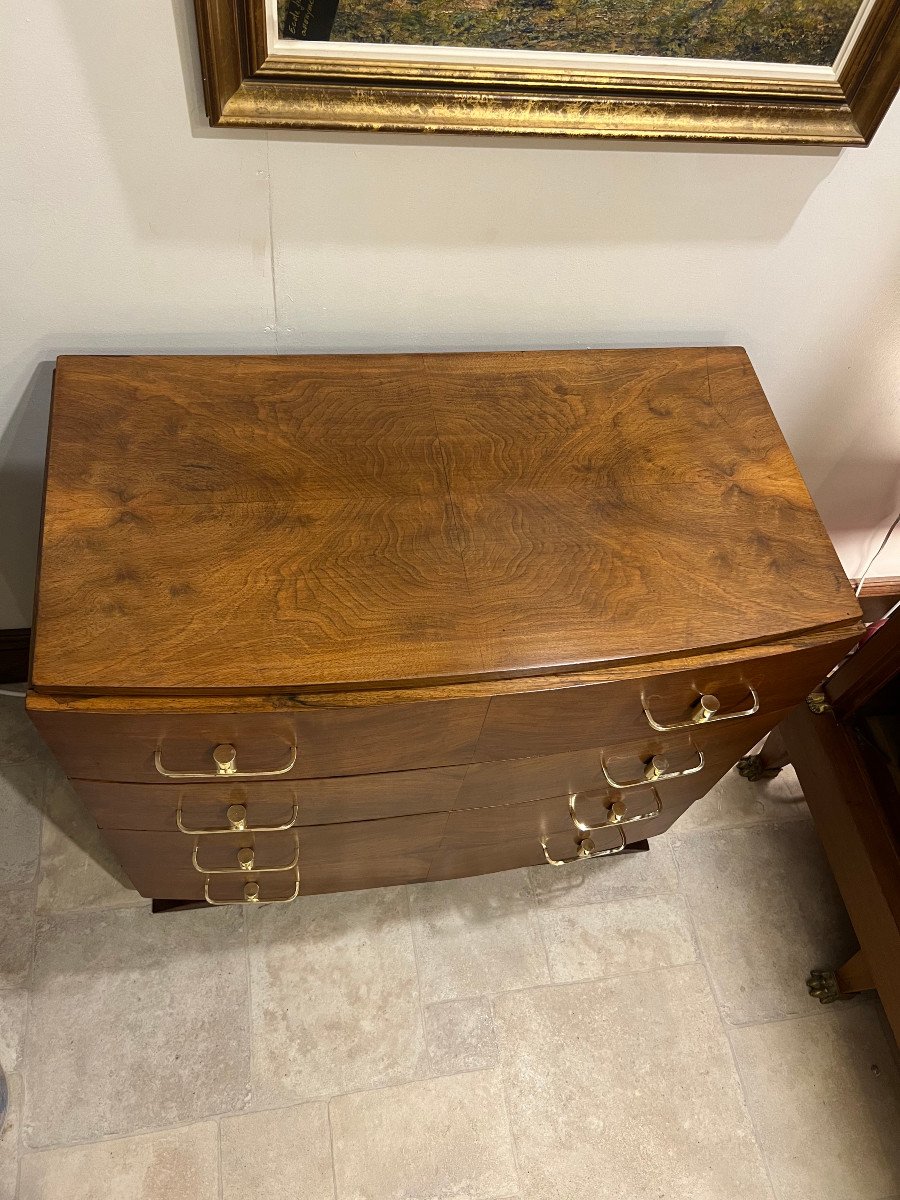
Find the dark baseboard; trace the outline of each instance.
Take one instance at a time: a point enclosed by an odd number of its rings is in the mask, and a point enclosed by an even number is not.
[[[29,627],[20,629],[0,629],[0,684],[25,682],[28,678],[31,631]]]

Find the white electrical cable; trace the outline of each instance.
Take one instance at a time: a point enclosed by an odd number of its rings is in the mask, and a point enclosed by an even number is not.
[[[868,562],[859,579],[855,591],[856,598],[860,596],[863,585],[875,561],[886,546],[898,524],[900,524],[900,513],[898,513],[891,524],[878,548]]]
[[[25,699],[26,692],[12,689],[0,688],[0,695],[9,696],[21,699]]]

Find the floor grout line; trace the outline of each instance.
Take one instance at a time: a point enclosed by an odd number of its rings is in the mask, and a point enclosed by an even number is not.
[[[218,1194],[219,1200],[223,1200],[224,1192],[223,1160],[222,1155],[222,1129],[221,1120],[217,1120],[217,1144]]]
[[[494,1041],[498,1051],[498,1057],[495,1069],[499,1075],[499,1080],[503,1098],[516,1176],[517,1190],[518,1194],[522,1194],[522,1171],[518,1141],[513,1126],[509,1095],[507,1087],[506,1071],[500,1056],[497,1035],[497,1024],[494,1010],[493,997],[488,997],[488,1002],[492,1028],[494,1032]]]
[[[771,1194],[776,1200],[780,1200],[779,1192],[776,1188],[771,1166],[751,1104],[747,1086],[730,1033],[729,1025],[725,1018],[704,947],[697,928],[695,916],[688,896],[682,892],[690,924],[695,936],[699,956],[698,960],[703,969],[711,997],[718,1017],[742,1100]]]
[[[411,887],[416,885],[406,884],[404,888],[406,907],[407,921],[416,975],[418,1009],[424,1050],[431,1071],[434,1065],[431,1052],[425,1019],[425,1006],[423,996],[422,977],[415,931],[415,924],[412,911],[412,902]]]
[[[250,949],[250,939],[249,914],[244,908],[241,913],[242,920],[246,982],[247,1011],[248,1061],[249,1078],[248,1083],[248,1110],[253,1111],[253,1097],[254,1091],[256,1059],[256,1043],[254,1022],[252,969]]]
[[[326,1112],[329,1134],[329,1143],[332,1178],[332,1184],[334,1200],[338,1200],[338,1194],[336,1164],[336,1146],[332,1118],[330,1098],[326,1103]]]

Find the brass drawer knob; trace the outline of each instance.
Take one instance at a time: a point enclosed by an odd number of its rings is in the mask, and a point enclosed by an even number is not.
[[[669,732],[689,728],[693,725],[743,718],[753,716],[759,711],[760,705],[759,695],[752,685],[747,684],[752,702],[750,706],[736,711],[721,712],[721,703],[717,697],[710,693],[702,693],[695,703],[689,720],[672,724],[660,724],[653,716],[649,706],[649,699],[642,695],[641,701],[644,714],[651,728],[659,732]]]
[[[649,782],[656,783],[689,776],[701,771],[706,763],[703,752],[691,742],[691,747],[697,758],[697,765],[680,771],[669,771],[667,758],[662,755],[653,755],[645,761],[642,777],[637,779],[624,781],[616,779],[610,775],[606,762],[601,757],[601,769],[608,785],[612,788],[620,791],[645,786]]]
[[[578,793],[570,794],[569,799],[569,812],[576,829],[582,834],[588,834],[614,825],[618,826],[631,824],[652,819],[660,815],[662,811],[662,802],[655,788],[649,788],[654,800],[654,806],[650,811],[642,812],[629,816],[627,804],[620,798],[616,798],[611,801],[606,809],[607,819],[597,825],[589,825],[580,820],[577,813]]]
[[[216,746],[213,752],[213,759],[216,765],[216,775],[231,775],[235,774],[237,769],[236,765],[237,753],[235,747],[229,744]]]
[[[248,771],[240,771],[237,767],[237,750],[232,744],[220,744],[213,749],[212,757],[217,770],[210,772],[178,772],[169,770],[163,765],[161,747],[156,749],[154,757],[155,770],[165,778],[176,779],[204,779],[228,777],[233,778],[263,778],[283,775],[291,771],[297,762],[298,752],[296,744],[291,746],[289,761],[283,766],[271,769]]]
[[[577,852],[574,857],[567,859],[557,859],[552,857],[548,849],[549,837],[542,837],[540,842],[546,862],[551,866],[558,867],[568,865],[575,862],[618,854],[625,850],[626,844],[626,836],[623,829],[617,828],[622,842],[618,845],[609,849],[597,850],[593,839],[588,836],[582,836],[576,839]]]
[[[247,829],[247,823],[246,819],[247,813],[246,807],[242,804],[234,804],[229,806],[226,812],[226,817],[229,823],[230,828],[235,831],[242,831]]]
[[[668,770],[668,759],[663,755],[654,755],[646,762],[644,773],[644,777],[649,783],[665,776]]]
[[[241,870],[245,871],[249,871],[253,869],[255,858],[255,854],[253,848],[240,848],[237,853],[237,862]]]

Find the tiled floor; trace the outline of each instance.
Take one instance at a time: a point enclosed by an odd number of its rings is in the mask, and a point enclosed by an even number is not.
[[[558,1200],[890,1200],[900,1196],[900,1087],[896,1058],[877,1002],[867,998],[822,1009],[804,991],[807,968],[839,963],[856,947],[792,772],[769,784],[748,784],[732,774],[647,853],[555,871],[545,868],[433,885],[302,899],[289,908],[202,911],[158,918],[127,888],[55,766],[28,729],[17,701],[0,699],[0,1060],[11,1080],[11,1110],[0,1140],[0,1200]]]

